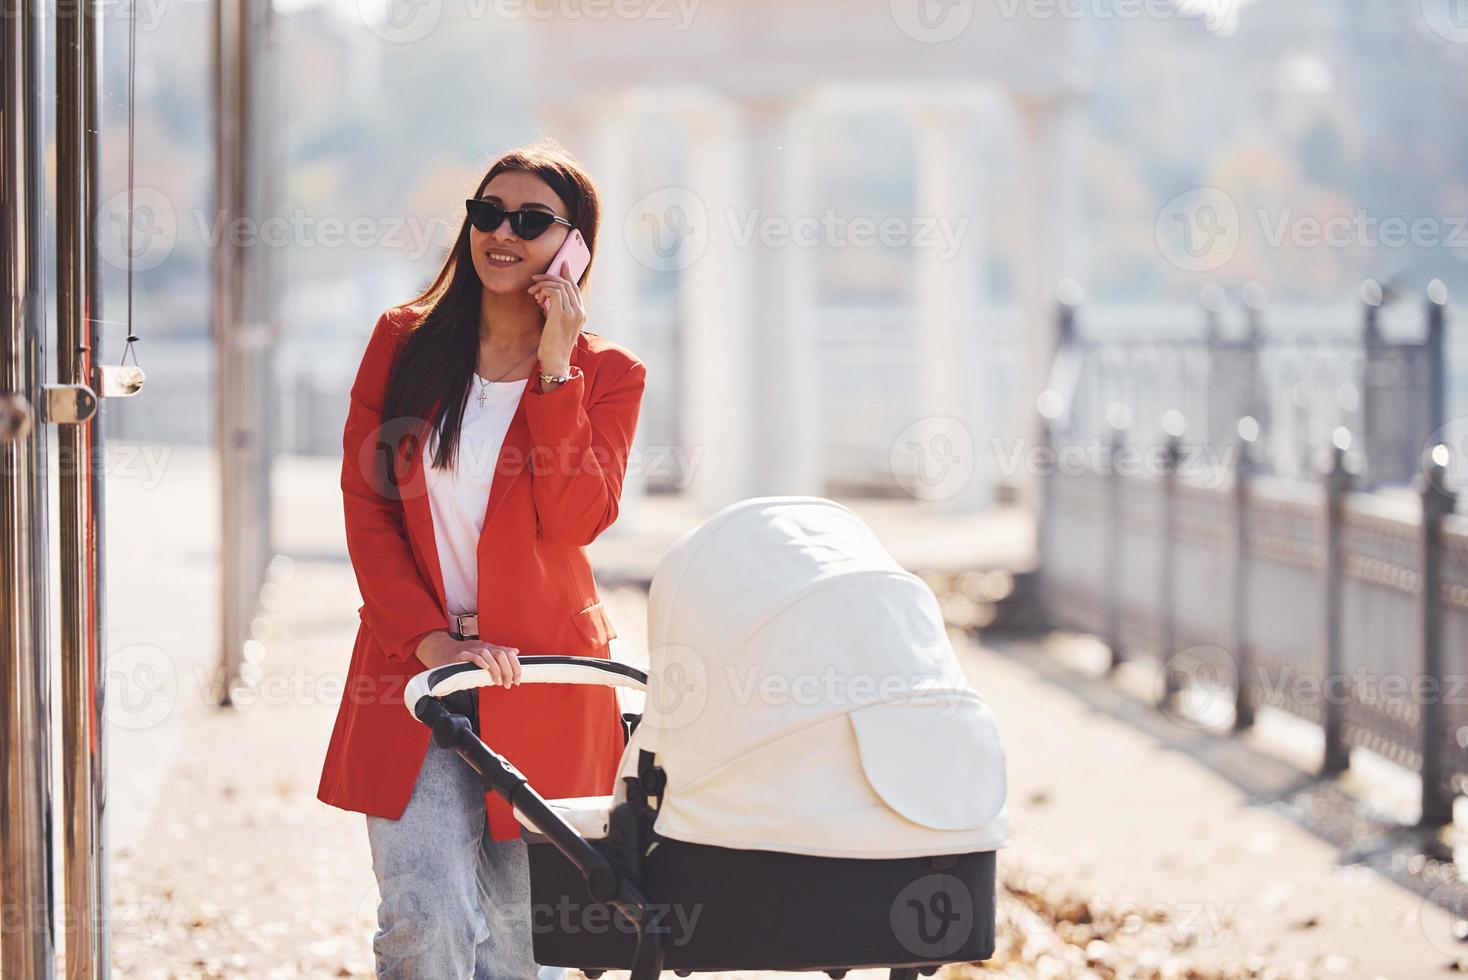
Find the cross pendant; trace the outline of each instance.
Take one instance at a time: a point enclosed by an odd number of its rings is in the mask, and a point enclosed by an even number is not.
[[[477,395],[477,399],[480,407],[483,407],[485,403],[487,397],[485,391],[481,390]]]

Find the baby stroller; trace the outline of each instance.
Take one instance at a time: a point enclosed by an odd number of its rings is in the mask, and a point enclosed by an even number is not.
[[[890,967],[892,980],[910,980],[945,963],[983,961],[994,953],[996,849],[1007,845],[1005,756],[991,712],[957,667],[937,599],[926,583],[897,564],[853,510],[813,495],[749,498],[727,506],[677,540],[655,569],[648,604],[648,673],[603,658],[522,656],[522,682],[607,684],[645,693],[643,712],[624,716],[629,736],[612,796],[545,800],[440,697],[489,682],[488,673],[467,663],[430,669],[412,678],[405,701],[441,746],[454,748],[516,811],[530,855],[536,962],[581,969],[593,978],[608,969],[631,969],[633,980],[651,980],[661,971],[822,970],[837,979],[853,968]]]

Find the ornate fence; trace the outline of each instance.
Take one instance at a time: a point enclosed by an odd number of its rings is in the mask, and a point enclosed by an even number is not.
[[[1050,388],[1059,402],[1051,406],[1056,432],[1069,441],[1106,441],[1115,426],[1136,430],[1159,425],[1169,411],[1185,417],[1190,439],[1201,446],[1231,445],[1240,419],[1251,418],[1260,430],[1260,466],[1279,475],[1307,476],[1314,468],[1313,458],[1329,446],[1335,429],[1344,428],[1361,440],[1361,486],[1409,484],[1417,474],[1420,449],[1446,421],[1445,306],[1440,292],[1433,291],[1419,326],[1408,306],[1389,304],[1376,284],[1366,283],[1354,326],[1342,326],[1348,308],[1293,307],[1267,311],[1259,305],[1245,307],[1241,324],[1226,329],[1219,309],[1201,309],[1201,329],[1191,336],[1179,333],[1175,318],[1167,335],[1146,328],[1156,319],[1157,307],[1089,311],[1063,305]]]
[[[1372,348],[1370,323],[1360,346],[1363,446],[1349,451],[1351,431],[1333,418],[1333,445],[1313,478],[1280,476],[1258,411],[1263,385],[1223,391],[1206,380],[1225,375],[1237,382],[1259,374],[1237,367],[1259,359],[1228,347],[1220,368],[1206,340],[1188,350],[1174,343],[1175,364],[1193,364],[1195,385],[1173,387],[1172,395],[1108,402],[1087,384],[1118,395],[1143,390],[1146,384],[1098,365],[1124,363],[1143,346],[1136,340],[1120,356],[1112,345],[1077,338],[1075,310],[1065,311],[1068,334],[1045,400],[1051,467],[1044,481],[1040,534],[1042,591],[1053,624],[1096,634],[1109,643],[1113,665],[1142,656],[1158,664],[1159,700],[1173,709],[1201,691],[1232,701],[1234,730],[1249,728],[1260,705],[1276,707],[1321,726],[1326,740],[1321,772],[1341,772],[1353,747],[1367,748],[1423,775],[1423,823],[1436,826],[1450,820],[1453,795],[1468,792],[1468,517],[1454,515],[1450,447],[1429,442],[1442,424],[1443,307],[1432,302],[1423,341],[1395,341],[1389,354]],[[1130,438],[1123,422],[1162,414],[1165,435],[1154,444]],[[1179,406],[1215,415],[1191,443],[1182,436],[1192,420]],[[1110,422],[1103,434],[1094,424],[1097,410]],[[1412,479],[1413,489],[1384,488]],[[1256,334],[1256,353],[1271,344]]]

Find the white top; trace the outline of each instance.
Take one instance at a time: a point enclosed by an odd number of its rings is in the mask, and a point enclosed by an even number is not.
[[[995,849],[1007,845],[1006,758],[994,716],[962,670],[950,642],[939,602],[925,581],[900,566],[853,510],[823,497],[791,495],[748,498],[728,505],[676,540],[653,572],[647,611],[649,684],[644,714],[623,755],[619,775],[635,775],[640,750],[652,750],[668,781],[654,829],[667,838],[722,846],[841,857],[901,857]],[[616,794],[625,799],[625,784],[618,778]]]
[[[434,468],[430,463],[437,446],[436,433],[430,433],[424,448],[424,473],[445,592],[448,614],[477,613],[477,548],[486,513],[495,468],[508,427],[529,379],[491,383],[476,374],[464,409],[455,466],[446,471]]]

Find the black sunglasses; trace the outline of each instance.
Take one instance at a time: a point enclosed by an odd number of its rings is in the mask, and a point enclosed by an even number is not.
[[[540,236],[555,222],[572,227],[572,222],[548,211],[525,208],[513,211],[507,211],[499,205],[481,198],[466,199],[469,220],[480,232],[491,232],[498,228],[507,217],[515,235],[524,240],[532,240]]]

